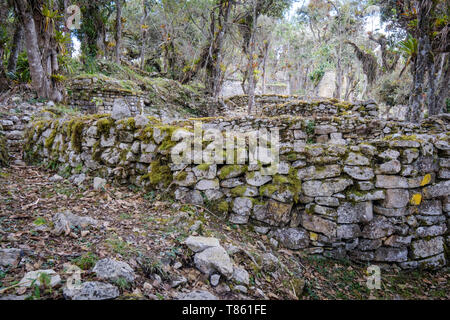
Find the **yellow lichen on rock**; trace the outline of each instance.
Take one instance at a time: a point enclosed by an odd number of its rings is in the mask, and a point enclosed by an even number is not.
[[[411,205],[415,206],[419,206],[422,202],[422,195],[420,194],[414,194],[410,202],[411,204]]]
[[[421,183],[421,187],[423,187],[431,183],[432,178],[431,174],[426,174]]]

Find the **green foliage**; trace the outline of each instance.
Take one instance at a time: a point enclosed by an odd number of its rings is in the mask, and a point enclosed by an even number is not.
[[[0,134],[0,167],[5,166],[9,163],[8,162],[9,158],[7,149],[6,142],[2,134]]]
[[[26,52],[23,52],[19,54],[17,62],[16,72],[14,73],[8,73],[8,77],[13,80],[23,83],[27,83],[31,81],[31,77],[28,59]]]
[[[403,41],[399,42],[398,47],[401,52],[408,58],[416,56],[418,51],[418,43],[417,39],[408,34],[408,38]]]
[[[377,81],[374,91],[375,96],[380,103],[384,103],[389,106],[402,105],[408,104],[412,83],[411,74],[404,74],[399,78],[398,73],[394,73],[384,76]]]
[[[47,222],[44,218],[40,217],[36,219],[33,223],[34,225],[39,226],[46,225],[47,223]]]
[[[323,64],[321,64],[318,68],[314,69],[309,75],[309,79],[313,82],[314,86],[317,86],[323,78],[325,74],[326,68],[327,67]]]
[[[100,70],[96,58],[92,56],[85,56],[83,60],[84,64],[83,65],[83,71],[87,73],[88,74],[95,74],[99,72]]]
[[[120,277],[114,281],[114,284],[118,286],[117,287],[123,291],[123,290],[127,290],[127,289],[131,288],[131,284],[124,278]]]
[[[73,263],[81,269],[86,271],[92,269],[95,265],[99,259],[98,256],[91,252],[88,252],[72,261]]]

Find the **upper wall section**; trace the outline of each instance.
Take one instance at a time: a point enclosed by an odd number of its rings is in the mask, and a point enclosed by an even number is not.
[[[255,100],[254,113],[260,116],[273,117],[286,115],[307,117],[316,116],[332,116],[349,115],[367,117],[378,117],[379,113],[379,109],[375,101],[371,101],[351,103],[340,101],[336,99],[327,99],[319,98],[305,101],[304,97],[292,95],[293,96],[269,94],[267,95],[259,95],[255,96]],[[223,115],[244,114],[248,114],[248,95],[240,95],[226,99],[224,103],[226,107],[222,107],[221,111]]]
[[[133,81],[111,79],[101,75],[91,76],[85,75],[72,79],[68,85],[69,103],[71,107],[79,109],[89,114],[102,113],[112,113],[114,102],[119,99],[125,102],[133,115],[137,115],[142,113],[144,105],[144,100],[143,93]]]
[[[362,142],[379,139],[383,139],[400,135],[425,134],[434,134],[450,132],[450,118],[446,117],[431,118],[419,124],[415,124],[408,122],[389,121],[380,119],[356,117],[351,115],[336,116],[299,117],[283,116],[267,118],[261,117],[217,118],[210,118],[192,119],[188,122],[178,122],[178,126],[186,126],[191,127],[194,122],[201,121],[205,130],[210,129],[217,129],[223,131],[245,132],[254,131],[265,129],[269,130],[276,129],[280,130],[280,136],[281,142],[293,148],[295,144],[300,145],[318,143],[329,143],[345,145],[357,144]]]

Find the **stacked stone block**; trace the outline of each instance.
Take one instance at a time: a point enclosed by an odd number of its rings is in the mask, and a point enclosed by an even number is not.
[[[251,224],[257,232],[266,234],[275,239],[283,246],[293,250],[302,250],[335,258],[348,258],[362,262],[396,264],[405,269],[424,267],[435,268],[445,266],[447,259],[445,250],[448,239],[450,181],[449,177],[450,149],[447,122],[434,126],[432,122],[418,125],[384,122],[365,122],[361,118],[337,123],[333,118],[317,118],[318,125],[311,129],[306,118],[278,119],[274,122],[257,119],[259,128],[272,128],[280,124],[281,146],[281,160],[278,173],[272,176],[262,176],[263,162],[257,165],[193,164],[174,164],[171,158],[171,150],[185,135],[192,135],[193,123],[184,122],[183,126],[165,125],[144,116],[117,121],[101,116],[92,116],[79,119],[34,122],[27,135],[28,153],[45,161],[58,162],[73,169],[81,167],[89,173],[163,192],[172,191],[175,198],[181,202],[209,206],[217,213],[223,213],[232,224]],[[242,119],[221,128],[230,127],[236,131],[250,131],[256,126],[250,119]],[[209,119],[204,125],[206,129],[224,121]],[[347,129],[348,122],[358,126],[365,125],[364,130]],[[358,138],[350,138],[350,134],[357,134]]]
[[[294,95],[285,95],[268,94],[264,95],[256,95],[253,113],[260,116],[271,117],[282,116],[287,114],[292,115],[310,116],[337,115],[350,114],[354,116],[371,117],[375,118],[379,116],[379,108],[375,101],[362,101],[351,103],[340,101],[336,99],[330,99],[318,98],[312,99]],[[226,99],[220,111],[222,115],[244,114],[248,113],[248,95],[238,95]]]
[[[106,79],[94,77],[88,78],[79,78],[72,80],[68,86],[69,98],[69,105],[73,108],[75,108],[89,114],[104,113],[111,113],[113,108],[114,102],[119,99],[126,102],[133,115],[137,115],[141,113],[144,106],[144,94],[132,83],[111,79]]]

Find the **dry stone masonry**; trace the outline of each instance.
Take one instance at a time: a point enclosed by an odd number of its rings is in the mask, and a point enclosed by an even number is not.
[[[73,79],[68,86],[69,100],[69,105],[74,108],[78,109],[90,114],[103,113],[111,113],[114,105],[119,99],[119,102],[126,105],[133,115],[141,114],[144,106],[144,93],[137,87],[135,83],[131,81],[111,79],[98,75],[93,77],[81,76]]]
[[[261,116],[272,117],[287,115],[316,116],[349,115],[365,117],[377,117],[379,114],[379,108],[375,101],[362,101],[354,103],[343,102],[336,99],[327,99],[321,98],[309,99],[305,98],[307,97],[269,94],[255,96],[254,113]],[[240,95],[226,99],[221,109],[221,114],[226,115],[241,114],[243,115],[248,114],[248,95]]]
[[[346,258],[365,263],[397,264],[403,269],[443,267],[448,260],[450,201],[450,165],[449,120],[445,117],[430,119],[418,125],[409,123],[386,121],[372,117],[360,118],[352,114],[326,115],[311,117],[306,109],[306,116],[265,118],[203,118],[203,129],[216,128],[238,132],[276,128],[280,130],[280,166],[278,174],[269,177],[261,174],[264,163],[257,165],[225,165],[221,164],[177,165],[171,160],[171,151],[183,136],[192,134],[193,121],[178,122],[168,125],[146,116],[115,120],[110,116],[94,115],[71,119],[55,119],[34,121],[27,132],[25,148],[27,156],[65,166],[71,171],[82,167],[85,174],[165,192],[170,190],[180,202],[207,206],[226,217],[232,224],[249,224],[259,233],[266,234],[282,246],[294,250],[300,250],[335,258]]]

